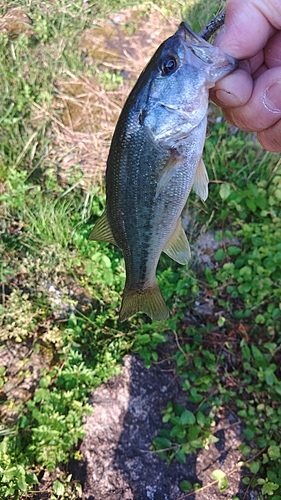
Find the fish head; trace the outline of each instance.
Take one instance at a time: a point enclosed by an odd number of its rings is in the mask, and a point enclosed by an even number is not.
[[[185,43],[184,45],[187,52],[186,59],[190,58],[190,63],[202,69],[206,77],[205,85],[209,88],[213,87],[217,81],[233,71],[238,67],[238,61],[231,56],[223,52],[217,47],[210,44],[191,29],[187,23],[183,22],[180,25],[178,30],[175,35],[183,39]],[[190,55],[193,54],[195,58]]]
[[[206,117],[208,105],[209,88],[213,87],[218,80],[235,69],[237,65],[235,60],[207,42],[192,31],[186,23],[181,23],[176,33],[165,41],[159,48],[144,71],[140,81],[143,85],[143,91],[138,94],[137,105],[141,110],[140,122],[149,129],[154,139],[162,142],[178,141],[187,137],[194,128]]]

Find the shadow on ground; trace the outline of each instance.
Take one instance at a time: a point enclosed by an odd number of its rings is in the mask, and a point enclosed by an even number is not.
[[[180,381],[175,374],[173,364],[165,360],[147,370],[138,356],[125,356],[121,373],[102,385],[92,394],[91,401],[95,412],[86,419],[86,435],[80,448],[84,458],[79,467],[73,463],[71,472],[83,485],[83,500],[176,500],[185,499],[192,500],[231,499],[235,497],[242,500],[253,500],[257,498],[254,492],[247,491],[241,481],[241,471],[237,471],[228,477],[229,485],[225,492],[219,492],[217,485],[210,485],[213,480],[211,473],[216,468],[228,473],[234,469],[241,458],[237,449],[242,437],[242,430],[234,413],[224,413],[222,409],[216,428],[216,435],[220,440],[208,450],[201,450],[197,455],[193,454],[187,456],[186,464],[181,464],[175,460],[169,466],[150,449],[152,441],[156,436],[159,428],[163,427],[161,411],[166,407],[168,401],[179,402],[188,407],[186,400],[186,393],[182,391]],[[179,484],[184,479],[207,487],[203,490],[186,496],[179,488]]]

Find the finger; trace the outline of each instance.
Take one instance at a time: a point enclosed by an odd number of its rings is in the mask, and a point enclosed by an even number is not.
[[[259,141],[264,148],[265,149],[272,152],[281,152],[281,122],[280,120],[272,126],[265,130],[258,132],[257,136]]]
[[[261,75],[254,83],[253,91],[250,99],[244,106],[237,108],[230,108],[224,107],[223,112],[227,120],[241,129],[248,131],[260,131],[268,128],[275,124],[281,117],[281,67],[276,67],[270,69]]]
[[[264,50],[265,63],[269,68],[277,66],[281,66],[281,32],[278,32],[269,40]]]
[[[238,59],[247,59],[252,57],[260,51],[265,46],[267,41],[276,31],[273,25],[275,23],[278,30],[278,18],[281,26],[281,7],[276,9],[275,15],[270,9],[265,9],[263,5],[267,2],[261,1],[252,1],[228,0],[226,7],[226,13],[225,24],[220,34],[217,38],[215,43],[220,49]],[[275,2],[276,4],[281,2]]]
[[[245,60],[239,62],[239,68],[246,70],[251,75],[257,71],[260,66],[264,63],[264,54],[263,50],[261,50],[254,56],[249,59],[245,59]]]
[[[269,69],[266,65],[267,64],[262,64],[252,75],[253,80],[255,80]]]
[[[248,72],[242,69],[237,69],[234,73],[228,75],[218,82],[214,88],[210,90],[210,98],[218,105],[222,107],[236,107],[242,106],[247,103],[251,96],[253,88],[253,82],[251,77]]]

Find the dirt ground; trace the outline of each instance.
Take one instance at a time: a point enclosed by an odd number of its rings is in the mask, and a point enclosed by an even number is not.
[[[243,500],[254,500],[258,498],[255,492],[247,490],[241,481],[242,470],[235,470],[241,457],[237,449],[242,439],[242,430],[238,417],[226,408],[221,408],[220,416],[216,423],[216,435],[220,441],[211,445],[209,450],[201,450],[197,455],[193,454],[189,455],[185,464],[181,464],[175,460],[169,466],[150,449],[152,441],[156,436],[159,428],[163,427],[161,411],[166,407],[168,401],[179,402],[189,408],[186,397],[172,364],[163,353],[163,360],[149,369],[145,368],[141,359],[134,355],[125,357],[121,373],[100,386],[91,396],[91,403],[95,411],[85,421],[86,435],[80,448],[84,459],[79,463],[72,463],[70,469],[75,479],[80,480],[83,486],[83,500],[181,500],[187,498],[191,500],[230,500],[234,497]],[[228,474],[229,486],[225,492],[220,492],[211,475],[212,471],[219,468]],[[183,494],[178,485],[183,480],[189,480],[192,484],[197,483],[204,489],[196,493]],[[167,343],[165,349],[173,350],[172,341]]]

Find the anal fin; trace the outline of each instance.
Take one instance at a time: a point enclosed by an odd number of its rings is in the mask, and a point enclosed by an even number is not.
[[[179,218],[177,224],[176,229],[163,250],[167,255],[180,264],[187,264],[191,257],[190,247],[185,233],[181,223],[181,218]]]
[[[195,179],[193,184],[193,188],[197,195],[199,195],[204,201],[207,199],[208,195],[208,186],[209,180],[205,165],[204,164],[202,157],[201,157],[200,161],[199,161],[195,175]]]

